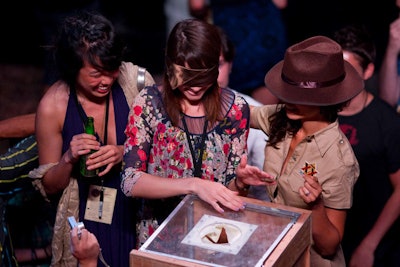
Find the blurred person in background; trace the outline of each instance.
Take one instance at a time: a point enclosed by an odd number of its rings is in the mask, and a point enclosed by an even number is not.
[[[286,33],[286,27],[281,12],[287,5],[287,0],[230,0],[226,1],[216,0],[189,0],[189,7],[193,16],[207,20],[222,28],[233,43],[236,49],[235,64],[233,64],[230,79],[230,86],[239,92],[249,95],[262,104],[273,104],[277,102],[277,98],[265,87],[264,81],[265,71],[269,70],[276,63],[281,60],[288,45]]]
[[[400,113],[400,56],[399,58],[400,50],[400,17],[393,21],[390,25],[389,38],[388,42],[382,63],[379,74],[379,96],[393,107],[396,108],[398,113]],[[396,0],[396,4],[399,10],[400,8],[400,0]]]
[[[342,243],[347,265],[351,267],[391,267],[400,266],[400,243],[398,239],[400,234],[400,116],[386,102],[370,93],[364,88],[359,94],[352,98],[348,105],[339,113],[339,123],[340,127],[347,137],[354,151],[360,166],[360,174],[353,191],[353,204],[348,213],[345,226],[345,231]],[[376,46],[370,34],[364,25],[348,25],[334,32],[334,39],[342,46],[344,59],[350,63],[364,80],[370,79],[374,73],[375,69]]]

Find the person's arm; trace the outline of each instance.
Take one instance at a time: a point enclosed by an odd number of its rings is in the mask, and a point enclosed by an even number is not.
[[[35,130],[35,118],[36,114],[34,113],[30,113],[32,114],[21,115],[6,119],[0,121],[0,139],[13,138],[23,138],[28,136],[34,134]]]
[[[265,147],[267,143],[268,136],[263,132],[261,130],[255,129],[250,129],[248,138],[247,142],[248,148],[248,154],[249,152],[248,160],[250,165],[256,166],[260,169],[263,169],[264,162],[265,156]]]
[[[400,18],[399,18],[390,24],[390,32],[388,44],[385,53],[380,70],[379,75],[379,96],[389,104],[395,108],[400,97],[400,78],[398,72],[397,66],[398,60],[398,56],[400,52]]]
[[[299,194],[303,201],[309,205],[310,205],[312,212],[312,219],[313,223],[312,228],[312,237],[315,244],[315,248],[322,256],[329,257],[333,255],[337,252],[337,249],[340,244],[344,234],[344,229],[347,212],[345,209],[335,209],[325,206],[324,200],[322,197],[322,187],[318,180],[317,176],[304,175],[305,183],[304,181],[304,186],[300,187]]]
[[[374,261],[374,257],[373,256],[376,249],[383,237],[396,220],[399,218],[400,214],[400,169],[396,172],[390,175],[390,180],[393,187],[393,191],[390,197],[384,206],[378,218],[372,228],[364,238],[359,245],[355,250],[351,258],[350,266],[372,266]]]
[[[277,112],[278,107],[280,107],[280,105],[273,104],[271,105],[256,106],[250,105],[250,128],[259,129],[260,129],[266,134],[268,134],[267,129],[268,131],[269,125],[269,118],[272,114]]]
[[[233,134],[237,140],[245,140],[238,143],[238,147],[233,149],[228,158],[237,159],[241,160],[238,162],[231,162],[232,168],[235,168],[234,177],[228,186],[231,190],[238,191],[242,195],[247,195],[250,185],[257,186],[262,185],[266,186],[266,183],[275,183],[275,179],[267,173],[262,171],[264,158],[264,150],[266,143],[265,139],[266,137],[262,131],[248,128],[242,128],[237,125],[237,131]],[[252,149],[256,151],[255,147],[257,147],[259,155],[261,159],[260,166],[254,166],[248,165],[247,161],[250,161],[250,150],[247,155],[243,154],[240,151],[245,151],[247,146],[248,151],[250,143],[249,141],[256,142],[256,140],[249,140],[250,136],[247,134],[251,131],[259,131],[261,135],[257,136],[262,139],[258,145],[254,144]],[[244,118],[250,117],[250,114],[255,106],[250,104],[248,109],[242,109],[242,113]],[[249,101],[246,101],[254,104],[253,100]],[[243,136],[247,137],[249,139],[243,139]],[[251,118],[249,124],[250,126]]]
[[[340,210],[328,208],[323,205],[323,200],[320,200],[321,203],[315,204],[312,209],[312,219],[313,223],[312,232],[312,236],[316,246],[315,246],[319,253],[324,256],[328,257],[335,254],[340,243],[343,237],[344,232],[344,228],[347,212],[346,210]]]
[[[63,83],[59,83],[54,85],[48,90],[39,103],[36,119],[36,136],[39,153],[39,163],[41,166],[49,164],[56,164],[43,175],[42,183],[47,194],[52,194],[60,192],[62,190],[68,185],[73,166],[78,161],[79,157],[76,155],[74,156],[70,149],[62,156],[62,146],[63,142],[62,135],[62,128],[68,100],[68,92]]]

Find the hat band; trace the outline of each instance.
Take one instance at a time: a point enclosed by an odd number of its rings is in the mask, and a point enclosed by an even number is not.
[[[320,82],[308,81],[304,81],[298,82],[294,81],[289,78],[283,73],[281,73],[281,77],[283,81],[291,85],[296,86],[302,88],[319,88],[331,86],[339,83],[343,81],[345,77],[345,73],[334,79],[327,81]]]

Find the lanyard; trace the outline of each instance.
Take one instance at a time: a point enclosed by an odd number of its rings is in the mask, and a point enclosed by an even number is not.
[[[191,153],[194,166],[194,174],[193,172],[194,177],[198,177],[201,178],[202,176],[201,166],[202,164],[203,155],[205,147],[205,143],[208,120],[205,121],[204,126],[203,132],[201,138],[201,142],[200,152],[197,160],[196,161],[196,157],[192,142],[190,136],[187,125],[186,126],[185,116],[183,116],[182,119],[183,124],[185,132],[189,145],[190,151]]]
[[[109,112],[110,92],[107,96],[105,118],[104,137],[103,144],[107,144],[108,138],[108,128]],[[87,116],[81,104],[79,103],[75,89],[71,89],[71,95],[72,93],[81,119],[84,124],[87,120]],[[102,217],[103,210],[104,194],[104,176],[102,176],[101,179],[101,187],[100,192],[99,207],[98,214],[100,220]],[[96,137],[99,141],[101,139],[100,138],[96,132]]]

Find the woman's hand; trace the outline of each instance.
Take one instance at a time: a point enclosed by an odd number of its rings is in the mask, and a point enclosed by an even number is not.
[[[299,193],[304,202],[309,204],[317,201],[321,199],[322,189],[321,185],[319,184],[317,176],[313,176],[305,174],[303,177],[304,179],[304,186],[300,187],[299,189]]]
[[[97,175],[102,176],[109,172],[112,168],[114,166],[118,164],[122,161],[123,157],[123,146],[109,145],[104,145],[106,146],[101,146],[99,150],[94,153],[90,155],[86,163],[87,165],[87,169],[90,170],[100,168],[104,166],[106,166],[104,170],[103,170]]]
[[[257,167],[249,165],[247,165],[247,156],[242,156],[240,163],[237,169],[236,170],[236,175],[239,180],[241,184],[258,186],[261,185],[273,185],[277,182],[276,181],[275,177],[274,177],[268,173],[261,170]]]
[[[80,156],[83,155],[87,154],[92,150],[99,150],[100,148],[100,143],[97,141],[95,136],[89,134],[83,133],[81,134],[75,135],[70,142],[70,146],[68,151],[66,153],[66,161],[73,164],[79,161]]]
[[[201,179],[195,178],[195,191],[196,195],[204,201],[208,203],[218,212],[223,213],[224,211],[223,206],[235,211],[238,211],[245,208],[245,204],[242,199],[238,195],[238,193],[227,188],[227,187],[220,183]]]
[[[90,151],[95,150],[95,152],[89,156],[87,162],[86,161],[88,171],[89,170],[97,169],[106,166],[98,175],[102,176],[109,172],[113,167],[121,162],[123,158],[123,146],[110,145],[100,146],[100,144],[93,135],[83,133],[74,136],[70,143],[70,147],[66,154],[67,162],[73,163],[73,164],[79,161],[80,156],[90,153]]]

